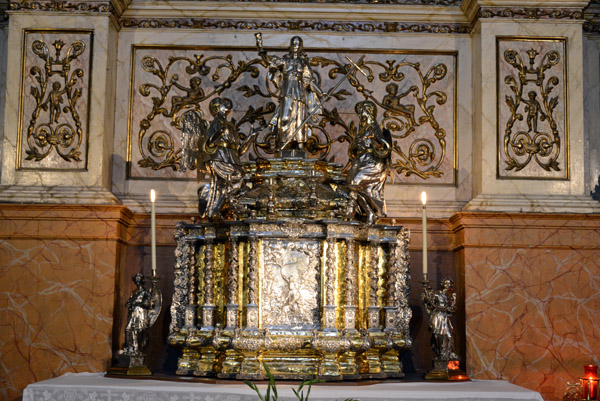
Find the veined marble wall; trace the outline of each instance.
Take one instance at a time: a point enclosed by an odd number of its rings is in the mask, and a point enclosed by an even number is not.
[[[140,84],[152,82],[167,90],[162,101],[170,107],[189,93],[192,77],[201,77],[205,95],[221,78],[192,73],[175,64],[163,84],[142,57],[153,56],[165,67],[169,56],[222,55],[231,53],[235,62],[256,59],[254,32],[262,31],[268,52],[282,55],[294,34],[302,36],[309,56],[366,58],[375,70],[404,63],[395,79],[383,80],[375,71],[372,97],[382,104],[390,82],[402,93],[416,81],[421,99],[426,90],[413,65],[438,77],[431,82],[429,91],[445,94],[427,103],[445,135],[445,155],[434,141],[435,157],[424,147],[415,146],[426,170],[428,158],[442,161],[439,177],[397,174],[385,189],[389,214],[412,229],[413,277],[420,278],[419,192],[427,189],[430,215],[438,218],[432,226],[430,265],[439,276],[454,271],[464,304],[457,317],[467,333],[458,348],[466,348],[467,370],[475,378],[501,378],[540,391],[547,400],[558,400],[567,383],[580,375],[583,363],[599,362],[598,306],[598,230],[600,219],[590,213],[600,212],[600,203],[590,197],[600,173],[598,122],[600,95],[598,1],[582,12],[588,1],[550,2],[505,0],[423,1],[428,5],[370,4],[367,0],[341,5],[331,1],[313,4],[260,1],[240,2],[183,2],[177,4],[137,1],[11,2],[10,21],[0,32],[0,94],[2,151],[0,173],[0,287],[0,354],[0,397],[16,398],[27,383],[71,371],[104,371],[112,350],[121,345],[125,301],[131,289],[130,274],[148,267],[148,191],[158,189],[160,271],[168,284],[174,223],[195,213],[197,182],[170,167],[155,170],[141,165],[150,138],[140,134],[140,122],[150,114],[159,90],[140,93]],[[36,86],[30,67],[40,59],[32,49],[33,41],[51,31],[63,33],[47,40],[52,60],[56,59],[56,39],[65,42],[58,58],[64,57],[72,41],[94,39],[89,52],[72,61],[81,71],[75,89],[81,89],[77,112],[88,124],[88,142],[81,150],[88,160],[74,169],[60,156],[47,166],[17,156],[27,156],[27,148],[19,147],[19,121],[25,122],[32,111],[19,108],[22,99],[31,97],[20,88]],[[432,135],[431,124],[413,92],[398,100],[404,107],[399,119],[410,122],[410,106],[415,109],[414,139]],[[167,112],[152,118],[151,126],[170,133],[175,142],[158,141],[153,149],[176,155],[178,132]],[[514,117],[510,148],[533,160],[506,171],[508,157],[502,152],[507,124]],[[539,84],[532,80],[543,58],[556,51]],[[352,120],[354,98],[338,102],[344,121]],[[426,318],[414,312],[414,329],[425,340]],[[523,61],[522,75],[506,56],[511,48]],[[423,366],[431,355],[423,344],[416,365]],[[420,308],[417,284],[410,295],[415,309]],[[223,95],[249,102],[231,87]],[[160,348],[152,364],[163,364],[164,348]],[[534,160],[545,152],[552,163],[544,165]],[[531,90],[539,103],[537,116],[533,116]],[[61,108],[57,127],[70,109]],[[49,118],[50,108],[39,113]],[[162,336],[159,326],[152,336]],[[430,69],[442,63],[446,69]],[[358,88],[343,86],[350,93]]]
[[[533,214],[457,214],[451,219],[462,248],[459,252],[465,279],[465,293],[467,356],[472,377],[487,379],[504,379],[538,391],[548,400],[560,400],[568,382],[572,382],[583,374],[583,364],[599,363],[600,331],[596,322],[600,314],[600,294],[597,290],[600,278],[600,265],[598,258],[600,239],[600,217],[589,215]]]

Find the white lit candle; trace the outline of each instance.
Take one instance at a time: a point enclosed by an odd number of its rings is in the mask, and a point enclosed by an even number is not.
[[[426,204],[427,198],[426,193],[424,190],[421,194],[422,208],[422,222],[423,242],[422,246],[423,262],[423,273],[424,281],[427,277],[428,272],[427,257],[427,223]]]
[[[156,276],[156,223],[155,206],[156,194],[153,188],[150,193],[151,207],[151,253],[152,273],[155,278]]]

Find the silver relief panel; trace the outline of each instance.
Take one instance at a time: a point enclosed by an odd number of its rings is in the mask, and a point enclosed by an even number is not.
[[[273,329],[313,329],[319,327],[319,283],[318,279],[320,263],[319,257],[320,251],[320,244],[316,241],[295,241],[265,240],[262,244],[261,264],[262,268],[261,293],[261,311],[262,327]]]

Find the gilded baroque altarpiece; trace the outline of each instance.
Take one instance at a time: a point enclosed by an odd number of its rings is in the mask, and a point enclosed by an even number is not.
[[[346,57],[356,60],[365,55],[360,64],[368,76],[356,75],[340,86],[329,101],[325,103],[323,112],[312,126],[313,156],[343,165],[347,162],[348,133],[355,125],[354,105],[361,100],[371,100],[376,104],[382,125],[390,129],[395,141],[392,180],[399,183],[422,183],[456,185],[457,151],[456,113],[457,103],[457,53],[453,51],[341,51],[310,49],[311,66],[318,74],[324,90],[329,90],[343,75],[349,64]],[[131,56],[130,105],[128,151],[129,178],[193,178],[194,172],[183,173],[178,170],[180,144],[181,114],[191,108],[199,109],[206,117],[210,100],[218,95],[232,98],[234,105],[232,115],[241,131],[248,133],[253,122],[259,121],[264,129],[275,109],[272,94],[275,89],[267,83],[269,72],[261,63],[255,48],[182,46],[133,45]],[[253,146],[249,157],[268,157],[271,153],[263,146]],[[268,142],[269,138],[258,137],[259,142]],[[286,49],[270,49],[276,54]]]

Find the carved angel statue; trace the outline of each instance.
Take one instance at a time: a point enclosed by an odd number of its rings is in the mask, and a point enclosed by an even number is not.
[[[358,133],[353,137],[349,147],[349,163],[345,169],[347,173],[346,180],[349,189],[347,217],[352,218],[356,212],[361,211],[365,214],[369,223],[374,223],[379,215],[385,215],[384,194],[384,187],[391,158],[392,142],[389,131],[381,129],[377,122],[377,107],[372,101],[362,101],[355,106],[355,110],[359,117]]]
[[[243,186],[243,170],[240,157],[248,148],[255,134],[253,130],[242,143],[236,126],[226,118],[232,109],[231,99],[216,97],[210,102],[209,107],[213,120],[209,125],[202,117],[201,113],[191,109],[182,116],[182,154],[180,163],[182,170],[197,168],[200,174],[209,173],[209,183],[198,190],[199,200],[199,212],[201,217],[212,218],[219,214],[227,198],[239,192]]]
[[[162,305],[162,296],[159,290],[155,286],[155,281],[152,287],[148,290],[144,288],[145,282],[145,278],[140,272],[131,277],[137,288],[132,293],[126,304],[128,311],[128,322],[125,331],[125,340],[123,350],[123,354],[132,357],[137,357],[142,356],[148,341],[146,330],[154,324],[160,312]]]
[[[277,135],[279,150],[290,147],[302,149],[310,137],[310,129],[306,121],[313,112],[319,112],[321,102],[319,98],[323,93],[318,84],[317,76],[310,66],[310,61],[304,52],[302,39],[296,35],[291,39],[288,54],[282,57],[268,55],[262,45],[262,34],[256,33],[256,40],[259,54],[269,69],[269,77],[277,89],[278,105],[269,124]]]
[[[455,313],[457,305],[456,294],[454,290],[454,282],[450,279],[445,279],[441,282],[443,288],[439,291],[435,292],[427,285],[422,294],[422,299],[426,310],[430,317],[429,328],[432,334],[431,343],[431,347],[435,354],[437,360],[457,360],[458,357],[455,351],[455,336],[454,329],[451,322],[451,316]]]

